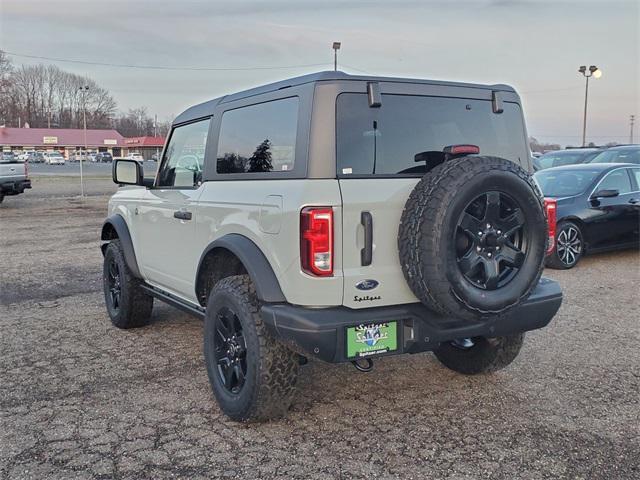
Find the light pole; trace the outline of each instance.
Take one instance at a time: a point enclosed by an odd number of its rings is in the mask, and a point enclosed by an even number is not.
[[[583,130],[582,147],[586,146],[586,130],[587,110],[588,94],[589,78],[592,76],[597,79],[601,77],[602,71],[598,69],[598,67],[594,65],[590,65],[588,70],[586,66],[580,66],[578,71],[584,76],[586,80],[585,91],[584,114],[583,121]]]
[[[86,156],[87,150],[87,139],[86,116],[86,95],[89,89],[89,86],[85,85],[78,88],[81,93],[83,110],[83,122],[84,144],[84,152]],[[84,196],[83,173],[83,156],[81,153],[80,158],[80,172],[81,194],[81,198],[85,197]]]
[[[629,143],[632,144],[633,144],[634,125],[635,119],[635,115],[630,115],[630,138]]]
[[[332,47],[334,51],[334,71],[337,71],[337,55],[338,51],[341,47],[341,42],[333,42],[333,46]]]

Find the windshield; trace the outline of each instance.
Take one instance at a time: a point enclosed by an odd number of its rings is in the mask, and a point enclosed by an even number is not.
[[[589,163],[631,163],[640,164],[640,148],[627,148],[615,150],[614,149],[603,151],[592,159]]]
[[[54,157],[61,157],[63,156],[59,153],[57,152],[53,152],[49,154],[49,156]]]
[[[13,153],[11,152],[3,152],[0,158],[0,159],[3,163],[7,163],[12,162],[15,160],[15,157]]]
[[[579,163],[582,163],[583,159],[587,154],[583,152],[550,152],[539,157],[538,161],[541,169],[551,168],[552,167],[561,166]]]
[[[471,144],[479,147],[481,155],[498,156],[525,165],[529,162],[529,151],[525,139],[522,116],[519,105],[505,101],[502,114],[493,114],[491,101],[457,98],[383,94],[381,107],[370,109],[366,93],[343,93],[338,96],[336,133],[337,139],[337,170],[339,176],[381,174],[386,175],[404,174],[421,175],[426,171],[426,163],[443,159],[443,148],[450,145]]]
[[[546,170],[535,173],[534,177],[545,197],[564,197],[577,195],[583,193],[592,183],[601,172],[599,169],[572,169],[570,170]]]

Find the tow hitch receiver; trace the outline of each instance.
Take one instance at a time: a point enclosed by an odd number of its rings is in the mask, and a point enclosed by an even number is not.
[[[370,358],[363,358],[365,359],[354,360],[351,362],[358,371],[365,373],[372,371],[374,363],[372,359]],[[366,365],[362,365],[360,362],[364,360],[366,363]]]

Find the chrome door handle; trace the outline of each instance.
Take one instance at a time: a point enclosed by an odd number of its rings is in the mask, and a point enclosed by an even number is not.
[[[182,220],[191,220],[192,218],[192,212],[187,211],[183,210],[178,210],[180,211],[175,211],[173,217]]]

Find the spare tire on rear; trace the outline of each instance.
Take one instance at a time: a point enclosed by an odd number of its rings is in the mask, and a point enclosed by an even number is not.
[[[514,162],[494,157],[467,156],[442,163],[427,173],[415,187],[406,203],[402,214],[398,237],[400,260],[405,278],[416,297],[426,306],[440,313],[464,319],[474,320],[503,313],[523,302],[537,284],[542,271],[548,236],[541,194],[530,176]]]

